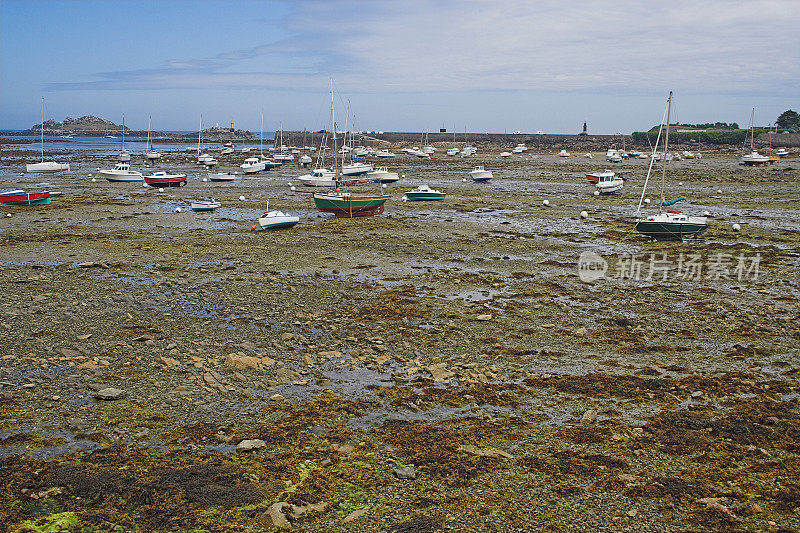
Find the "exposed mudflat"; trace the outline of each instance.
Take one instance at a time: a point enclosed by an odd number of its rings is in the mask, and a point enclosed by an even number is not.
[[[709,211],[710,231],[687,243],[652,243],[632,230],[648,160],[603,163],[603,153],[565,158],[531,152],[501,161],[498,150],[471,157],[422,161],[401,155],[385,163],[405,177],[385,189],[391,196],[383,216],[341,221],[315,211],[308,195],[288,190],[302,170],[287,167],[223,184],[200,181],[205,175],[187,154],[170,154],[160,167],[189,174],[189,186],[163,191],[87,177],[114,163],[106,152],[71,157],[72,172],[48,176],[19,174],[36,150],[5,150],[0,165],[0,189],[31,188],[46,182],[56,195],[48,206],[0,208],[0,530],[17,531],[263,531],[283,522],[304,531],[800,531],[800,159],[788,159],[768,168],[742,169],[734,156],[716,154],[670,164],[665,196],[689,198],[675,207],[695,216]],[[270,207],[300,215],[302,221],[291,230],[268,232],[250,230],[269,198]],[[612,167],[628,180],[620,194],[595,198],[583,174]],[[578,277],[578,258],[589,250],[607,261],[606,277],[586,283]],[[424,183],[448,194],[443,202],[402,202],[402,193]],[[474,164],[485,164],[496,176],[488,183],[462,182]],[[215,214],[191,213],[190,201],[213,198],[224,204]],[[220,157],[220,170],[233,170],[245,155]],[[646,194],[657,205],[659,173]],[[361,185],[355,191],[378,192],[378,185]]]

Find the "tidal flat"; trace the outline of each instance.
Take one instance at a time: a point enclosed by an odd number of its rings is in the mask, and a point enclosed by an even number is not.
[[[44,182],[55,195],[50,206],[0,208],[0,530],[9,531],[341,531],[800,531],[800,161],[795,157],[765,168],[741,168],[732,154],[706,152],[701,160],[674,161],[667,174],[666,198],[688,197],[677,207],[693,215],[709,211],[709,232],[687,243],[651,242],[632,230],[648,160],[630,160],[611,167],[598,152],[592,158],[528,152],[503,161],[497,149],[480,148],[477,156],[423,161],[400,155],[386,164],[404,177],[384,190],[391,196],[381,216],[342,221],[317,212],[295,178],[306,171],[288,167],[241,178],[230,184],[203,182],[205,174],[188,154],[169,153],[156,168],[188,173],[189,186],[164,191],[88,177],[114,164],[109,154],[82,154],[68,174],[19,175],[36,150],[4,150],[0,170],[3,188],[30,188]],[[272,232],[250,230],[267,203],[302,218],[294,229]],[[583,174],[610,167],[627,179],[620,194],[596,197]],[[604,278],[581,281],[577,262],[583,252],[595,252],[608,263]],[[402,202],[402,193],[424,183],[447,194],[441,202]],[[495,171],[491,183],[462,182],[475,163]],[[223,204],[215,213],[192,213],[189,202],[214,198]],[[649,212],[657,205],[660,176],[648,186]],[[220,170],[233,170],[245,156],[220,156]],[[354,191],[378,192],[378,185],[359,185]]]

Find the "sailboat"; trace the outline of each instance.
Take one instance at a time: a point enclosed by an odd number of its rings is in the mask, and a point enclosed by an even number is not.
[[[146,150],[145,155],[148,160],[155,160],[159,159],[163,156],[160,152],[152,150],[151,142],[150,138],[151,130],[151,116],[148,119],[148,132]]]
[[[751,166],[766,165],[769,161],[769,157],[761,154],[754,148],[754,107],[751,113],[750,133],[749,131],[750,141],[750,152],[742,156],[739,164],[745,166]],[[747,143],[747,136],[744,142]]]
[[[647,185],[656,158],[651,159],[639,204],[637,208],[635,228],[638,232],[659,240],[673,240],[682,241],[687,237],[692,237],[705,233],[708,228],[707,217],[688,216],[675,209],[662,212],[663,207],[668,207],[684,199],[683,197],[668,201],[664,197],[664,187],[667,162],[667,158],[664,158],[662,169],[661,190],[658,214],[642,219],[640,215]],[[665,113],[666,119],[666,125],[664,147],[664,154],[668,153],[668,148],[671,106],[672,102],[672,91],[670,91]],[[653,151],[657,149],[665,123],[663,117]]]
[[[294,157],[291,153],[287,153],[287,147],[283,143],[283,134],[282,123],[281,121],[279,130],[280,138],[280,144],[276,147],[279,153],[274,156],[274,160],[282,164],[287,163],[294,161]]]
[[[202,144],[201,146],[202,136],[202,113],[200,116],[200,122],[198,134],[198,139],[197,152],[198,156],[197,159],[199,163],[205,164],[212,161],[216,162],[212,156],[202,150]]]
[[[44,105],[44,98],[42,98],[41,111],[42,119],[40,139],[41,147],[41,163],[26,164],[26,172],[48,172],[69,171],[70,167],[69,163],[60,163],[53,161],[44,161],[43,147]]]
[[[260,157],[252,157],[246,158],[242,165],[239,166],[245,174],[257,173],[266,169],[266,162],[264,161],[263,150],[263,109],[261,115],[260,142]]]
[[[383,212],[385,203],[389,197],[384,195],[366,196],[356,196],[351,193],[340,191],[340,186],[344,183],[340,180],[338,163],[336,159],[337,155],[337,146],[336,127],[334,111],[334,105],[333,82],[331,77],[331,122],[334,139],[334,148],[333,152],[334,162],[334,180],[336,184],[336,191],[332,193],[313,193],[312,197],[316,208],[322,212],[332,213],[338,218],[347,218],[376,215]]]
[[[337,185],[335,172],[324,167],[324,160],[326,148],[327,133],[322,138],[319,151],[317,158],[316,168],[312,170],[309,174],[303,175],[298,178],[305,186],[327,187],[334,187]]]
[[[129,162],[131,158],[130,153],[126,150],[124,146],[125,132],[125,116],[123,113],[122,131],[121,150],[118,155],[118,161],[123,162]]]

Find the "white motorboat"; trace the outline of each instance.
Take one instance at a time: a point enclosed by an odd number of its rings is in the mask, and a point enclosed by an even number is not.
[[[393,183],[399,181],[399,177],[398,173],[394,172],[389,172],[387,167],[379,167],[378,169],[371,171],[367,173],[367,177],[373,179],[373,181],[381,183]]]
[[[624,180],[617,176],[609,176],[605,175],[601,177],[595,185],[596,189],[602,194],[610,194],[618,191],[624,186]]]
[[[568,152],[564,149],[562,149],[558,154],[559,157],[566,158],[570,156],[570,153]]]
[[[352,162],[346,165],[342,165],[342,174],[345,176],[350,176],[361,175],[373,170],[372,165],[361,162]]]
[[[298,178],[303,185],[315,187],[336,187],[336,179],[334,171],[324,168],[313,169],[310,174],[303,175]]]
[[[198,156],[197,160],[199,163],[203,163],[208,160],[215,159],[209,154],[204,152]]]
[[[227,155],[231,154],[235,152],[235,148],[231,147],[226,147],[221,150],[220,155]]]
[[[790,155],[787,149],[785,148],[779,148],[775,153],[775,155],[782,158]]]
[[[277,210],[269,210],[269,204],[267,204],[267,211],[262,214],[258,221],[258,226],[263,230],[273,230],[293,227],[295,225],[300,221],[298,216],[289,215]]]
[[[500,153],[500,157],[503,158],[510,158],[512,154],[509,152],[505,151]]]
[[[477,154],[477,150],[475,147],[471,146],[467,146],[462,149],[460,153],[462,157],[466,157]]]
[[[593,154],[591,153],[585,153],[584,156],[586,158],[591,159],[593,158]]]
[[[26,172],[33,173],[46,173],[64,171],[70,171],[70,163],[60,163],[53,161],[44,161],[43,145],[44,113],[44,98],[42,98],[41,111],[42,120],[40,134],[40,141],[41,161],[37,163],[26,164]]]
[[[472,171],[468,173],[474,182],[481,182],[491,180],[493,176],[492,172],[485,170],[484,166],[480,165],[474,167]]]
[[[437,150],[434,146],[429,145],[422,147],[422,151],[430,155],[434,154]]]
[[[309,155],[305,154],[299,158],[299,163],[304,166],[306,165],[310,165],[313,161],[313,160]]]
[[[117,159],[121,162],[129,162],[131,159],[130,153],[125,149],[124,148],[118,153]]]
[[[454,147],[449,149],[448,149],[446,153],[447,156],[454,156],[458,155],[460,151],[459,148]]]
[[[150,141],[151,125],[151,116],[148,119],[148,131],[146,148],[145,155],[148,160],[159,160],[162,156],[160,152],[152,150],[151,139]]]
[[[294,155],[290,153],[279,153],[274,155],[273,159],[276,161],[282,163],[280,164],[290,163],[295,160],[294,159]]]
[[[218,172],[214,173],[208,172],[208,179],[213,182],[226,182],[235,181],[236,175],[232,173],[226,172]]]
[[[259,157],[249,157],[239,166],[245,174],[250,174],[260,172],[266,170],[266,162],[261,160]]]
[[[641,158],[639,157],[643,154],[641,152],[634,150],[630,150],[632,151],[628,151],[628,156],[630,159]],[[684,153],[688,153],[690,152],[686,152]]]
[[[607,169],[600,172],[595,172],[587,173],[585,176],[587,180],[592,183],[597,183],[602,180],[610,179],[614,179],[615,173],[611,170]]]
[[[251,147],[244,147],[239,151],[242,153],[248,153],[254,149]]]
[[[416,156],[416,157],[424,159],[428,159],[430,158],[430,154],[425,152],[422,150],[416,150],[412,152],[412,155]]]
[[[202,164],[207,167],[212,167],[217,165],[218,164],[218,160],[212,157],[206,159],[202,161]]]
[[[610,162],[617,163],[621,162],[623,158],[619,151],[615,149],[611,148],[607,150],[606,156],[606,161]]]
[[[135,182],[143,180],[143,174],[140,172],[130,170],[130,165],[126,162],[120,162],[115,165],[113,169],[100,169],[99,174],[104,177],[110,182]]]
[[[379,158],[394,158],[395,156],[396,155],[392,152],[387,150],[380,150],[376,151],[375,156]]]
[[[517,145],[512,149],[512,153],[522,153],[528,150],[525,144],[521,143]]]

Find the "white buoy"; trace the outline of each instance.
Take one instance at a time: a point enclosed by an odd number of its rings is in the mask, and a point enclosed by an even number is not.
[[[651,202],[652,201],[648,198],[647,198],[643,200],[645,204],[650,204]]]
[[[465,177],[464,179],[463,177],[462,182],[466,182],[467,181]]]
[[[549,206],[550,204],[549,200],[545,200],[542,202],[544,206]]]
[[[703,216],[708,217],[710,216],[710,212],[708,211],[704,211],[703,214]]]
[[[720,189],[718,189],[717,192],[717,194],[722,194],[722,190]]]
[[[91,178],[94,176],[91,174],[89,174],[88,177]]]
[[[593,194],[595,195],[593,196],[599,196],[600,194],[601,193],[597,190],[595,190]]]
[[[96,182],[96,179],[95,178],[91,178],[91,182],[94,183]]]
[[[176,213],[181,213],[181,211],[182,211],[180,207],[176,207],[175,210]]]
[[[159,187],[158,192],[162,193],[164,192],[164,188],[160,188]]]
[[[7,212],[6,217],[10,218],[12,215],[11,213],[8,213]]]
[[[741,227],[738,223],[734,223],[732,226],[732,228],[734,231],[738,231],[742,228]]]
[[[588,212],[584,210],[585,211],[581,211],[580,214],[581,218],[588,218]]]
[[[240,202],[241,201],[245,201],[245,195],[244,197],[243,195],[239,197]]]
[[[683,182],[682,181],[678,183],[680,185],[678,186],[683,186]]]
[[[408,197],[405,195],[400,199],[404,202],[407,202],[408,201]]]
[[[290,181],[288,184],[287,182],[288,187],[290,187],[290,189],[293,185]]]
[[[294,192],[296,189],[296,187],[295,186],[291,186],[290,189],[290,191]]]
[[[207,178],[203,177],[205,178],[202,178],[202,182],[207,182]]]
[[[402,174],[401,177],[404,178],[406,177],[405,174]]]
[[[381,188],[384,189],[386,188],[386,184],[384,182],[382,185],[381,183]]]

